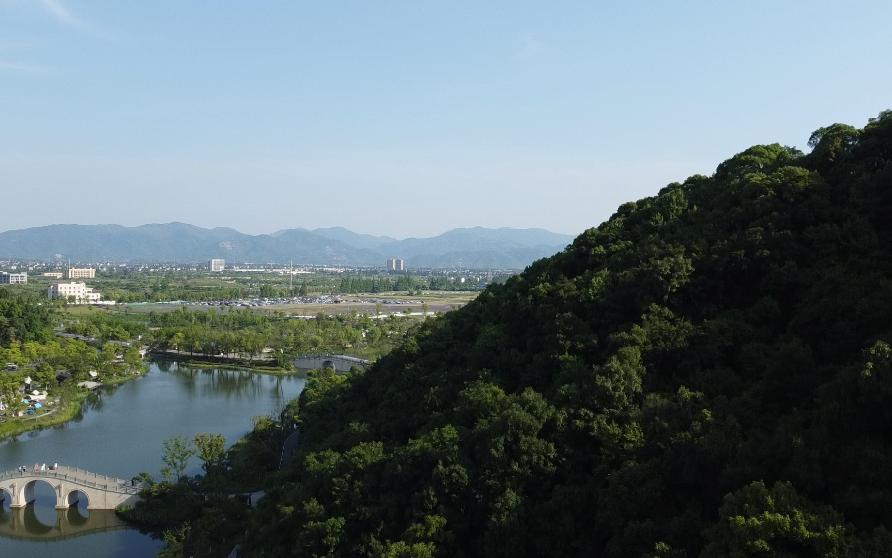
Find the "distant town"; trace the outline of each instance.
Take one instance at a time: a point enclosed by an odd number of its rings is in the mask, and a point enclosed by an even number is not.
[[[397,256],[384,259],[382,267],[239,263],[227,263],[226,258],[211,258],[205,263],[175,263],[65,262],[62,266],[57,263],[12,260],[0,261],[0,284],[13,285],[34,292],[43,291],[48,299],[75,305],[108,305],[142,303],[180,303],[226,307],[233,306],[254,307],[292,305],[326,305],[347,302],[364,305],[385,304],[395,305],[422,304],[423,300],[374,297],[375,293],[402,292],[409,295],[440,291],[479,291],[490,283],[503,281],[515,274],[516,270],[426,269],[410,269],[408,261]],[[343,295],[371,295],[347,300]]]

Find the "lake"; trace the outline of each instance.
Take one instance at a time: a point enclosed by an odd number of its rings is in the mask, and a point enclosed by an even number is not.
[[[305,383],[304,377],[254,374],[243,370],[195,368],[168,361],[151,362],[149,372],[142,377],[118,386],[105,388],[88,399],[79,417],[63,425],[20,435],[17,439],[0,442],[0,471],[13,470],[22,465],[32,466],[36,463],[57,463],[127,479],[145,471],[160,479],[162,442],[173,436],[193,437],[197,432],[223,433],[229,446],[251,429],[252,417],[259,415],[277,415],[288,401],[298,396]],[[120,557],[155,556],[162,543],[119,522],[112,512],[87,511],[83,505],[65,512],[56,512],[52,489],[44,483],[38,483],[35,504],[22,510],[10,510],[8,498],[0,512],[0,547],[3,555]],[[198,460],[193,459],[188,472],[194,474],[201,470]]]

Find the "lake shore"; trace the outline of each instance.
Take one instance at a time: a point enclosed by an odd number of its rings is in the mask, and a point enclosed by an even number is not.
[[[25,433],[61,425],[77,417],[82,408],[84,403],[94,391],[82,388],[67,394],[63,401],[58,406],[47,412],[38,416],[7,420],[0,424],[0,441],[15,437]],[[205,369],[216,369],[241,370],[250,373],[274,376],[301,376],[306,374],[305,370],[294,368],[285,368],[262,365],[258,364],[250,366],[236,363],[227,363],[196,360],[192,358],[179,358],[173,355],[153,353],[146,363],[153,361],[169,361],[194,368]],[[99,390],[105,387],[119,385],[141,377],[145,374],[143,373],[112,377],[110,380],[103,382]]]
[[[79,388],[68,386],[65,391],[59,405],[40,415],[9,419],[0,424],[0,441],[15,437],[28,432],[47,428],[63,424],[77,417],[85,402],[94,391],[86,388]],[[114,377],[102,383],[100,388],[119,385],[143,376],[145,372]]]

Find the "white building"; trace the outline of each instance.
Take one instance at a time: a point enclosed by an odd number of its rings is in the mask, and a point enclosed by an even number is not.
[[[67,283],[55,283],[50,286],[48,290],[48,295],[50,299],[62,298],[76,304],[86,304],[99,303],[101,300],[101,294],[89,287],[83,282],[71,282]]]
[[[210,272],[220,272],[224,271],[225,265],[225,259],[211,259],[208,264]]]
[[[88,279],[95,278],[95,268],[68,268],[68,279]]]
[[[0,272],[0,284],[24,284],[28,282],[28,276],[27,272],[17,273],[12,273]]]
[[[388,271],[406,271],[406,265],[404,259],[394,258],[388,258],[385,263],[385,269]]]
[[[41,274],[44,277],[59,279],[62,279],[64,275],[62,272],[46,272]]]

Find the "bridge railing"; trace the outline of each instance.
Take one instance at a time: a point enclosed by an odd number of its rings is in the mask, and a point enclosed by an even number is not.
[[[142,484],[133,485],[131,481],[99,474],[77,468],[65,467],[57,467],[59,468],[37,471],[29,468],[24,471],[9,471],[0,473],[0,480],[37,477],[67,480],[79,485],[124,494],[137,494],[143,488]]]

